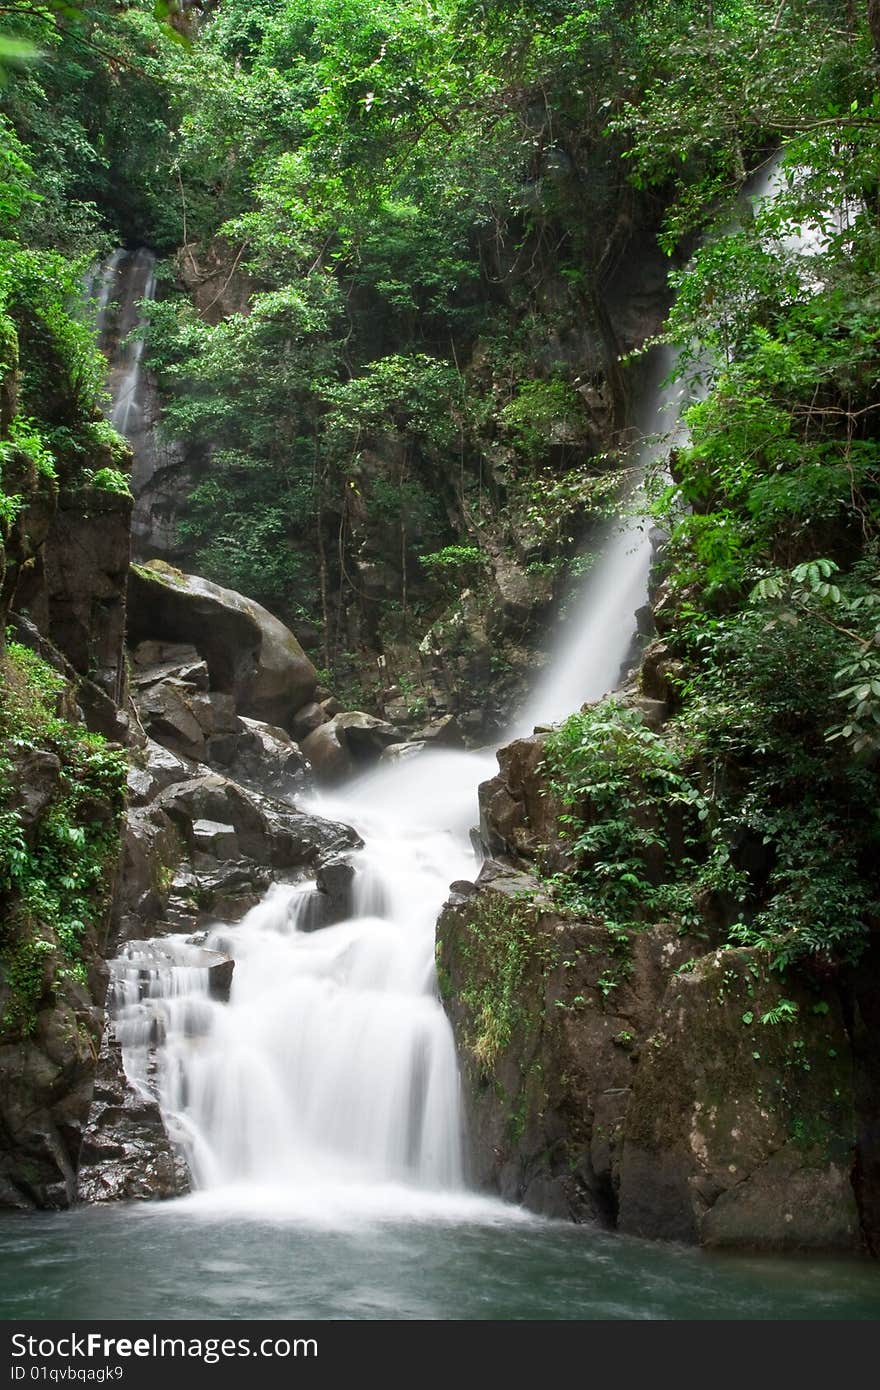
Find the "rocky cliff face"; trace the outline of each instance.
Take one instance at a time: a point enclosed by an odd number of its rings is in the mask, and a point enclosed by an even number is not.
[[[499,776],[481,787],[482,834],[495,858],[485,864],[476,884],[456,884],[438,924],[438,966],[462,1064],[473,1176],[480,1185],[546,1214],[593,1221],[637,1235],[725,1247],[856,1250],[875,1247],[878,1238],[875,1112],[869,1075],[875,1075],[880,1042],[871,972],[858,972],[858,982],[780,977],[755,950],[720,949],[708,923],[689,935],[662,921],[625,931],[554,908],[540,874],[571,868],[542,761],[544,740],[540,734],[501,750]],[[632,696],[647,719],[657,719],[658,701]]]
[[[237,921],[276,878],[323,874],[329,917],[333,891],[344,892],[344,852],[360,843],[351,829],[304,814],[290,800],[304,785],[310,766],[286,728],[316,693],[316,673],[291,633],[269,613],[239,595],[169,569],[130,571],[131,498],[116,485],[121,444],[105,445],[96,439],[88,464],[59,487],[28,455],[5,444],[4,487],[16,486],[16,508],[3,530],[0,623],[0,907],[0,1206],[63,1207],[76,1200],[171,1196],[189,1181],[148,1088],[130,1085],[106,1015],[107,958],[129,941],[194,930],[208,920]],[[17,404],[17,344],[12,329],[0,377],[1,434],[10,428]],[[110,475],[113,487],[96,486],[94,479]]]

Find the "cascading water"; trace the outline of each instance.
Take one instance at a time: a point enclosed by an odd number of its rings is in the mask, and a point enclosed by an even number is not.
[[[453,1193],[464,1188],[459,1080],[452,1032],[437,994],[434,964],[434,927],[451,880],[473,877],[477,862],[470,840],[477,784],[495,771],[494,752],[429,751],[379,769],[335,793],[316,797],[309,810],[355,825],[366,845],[354,858],[356,872],[349,919],[313,932],[314,889],[309,885],[278,885],[238,925],[213,928],[204,945],[235,957],[235,971],[228,1004],[209,999],[205,971],[192,970],[183,939],[165,938],[165,956],[179,950],[182,970],[137,968],[137,945],[116,969],[121,978],[116,1025],[130,1079],[157,1091],[170,1133],[184,1145],[198,1188],[230,1197],[230,1191],[308,1211],[344,1203],[410,1210],[413,1194]],[[556,719],[614,686],[634,633],[636,610],[644,603],[651,546],[645,526],[615,534],[585,589],[572,654],[552,664],[513,732],[525,732],[535,721]],[[645,441],[633,454],[633,476],[640,479],[663,432],[677,416],[676,394],[665,385],[669,359],[658,362],[639,425]],[[152,1076],[144,1059],[158,1041],[158,1076]]]
[[[236,965],[228,1004],[211,998],[208,971],[184,937],[131,945],[114,967],[115,1024],[130,1081],[158,1097],[169,1132],[185,1149],[198,1189],[275,1209],[292,1204],[300,1214],[381,1207],[397,1213],[413,1210],[414,1193],[436,1213],[438,1200],[464,1191],[462,1119],[453,1035],[436,990],[433,929],[452,880],[473,877],[477,862],[468,832],[476,816],[476,785],[495,771],[494,752],[429,751],[379,769],[335,793],[315,797],[309,810],[353,824],[363,837],[348,919],[315,931],[315,887],[279,883],[237,926],[220,925],[208,933],[203,947],[232,955]],[[637,517],[614,530],[570,615],[557,653],[509,733],[529,733],[534,724],[555,721],[616,686],[634,638],[637,612],[646,601],[651,549],[648,523]],[[644,475],[681,421],[682,389],[667,385],[673,357],[660,351],[646,384],[629,463],[628,509],[636,513]],[[139,351],[116,378],[115,420],[130,420],[127,387],[136,392]]]
[[[633,645],[636,615],[648,602],[648,581],[652,555],[651,522],[639,509],[646,472],[678,442],[684,405],[689,398],[682,383],[671,379],[676,357],[670,349],[655,351],[640,408],[635,417],[636,438],[627,460],[629,517],[615,523],[580,593],[574,596],[548,665],[515,720],[511,734],[529,734],[536,725],[558,722],[587,701],[597,699],[618,685]]]

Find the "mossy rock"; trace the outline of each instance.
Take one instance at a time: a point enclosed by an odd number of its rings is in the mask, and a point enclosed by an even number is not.
[[[756,950],[714,951],[670,983],[654,1031],[643,1048],[625,1124],[620,1193],[620,1227],[641,1236],[694,1241],[708,1245],[783,1249],[814,1248],[855,1250],[861,1245],[852,1180],[856,1135],[850,1047],[836,994],[812,990],[806,983],[780,979]]]

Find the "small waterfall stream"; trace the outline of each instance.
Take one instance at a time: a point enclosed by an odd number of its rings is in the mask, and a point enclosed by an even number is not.
[[[157,1093],[170,1131],[183,1145],[199,1190],[305,1210],[337,1204],[411,1210],[414,1192],[431,1201],[465,1190],[459,1080],[452,1032],[436,990],[433,930],[451,881],[473,878],[479,865],[469,835],[476,816],[476,787],[495,772],[494,751],[431,750],[380,768],[335,792],[315,796],[307,809],[354,825],[366,843],[358,855],[350,919],[311,932],[311,885],[278,885],[238,924],[216,926],[204,946],[233,956],[236,965],[228,1004],[210,999],[205,969],[192,968],[185,938],[163,938],[164,963],[138,964],[137,944],[116,967],[116,1026],[131,1081]],[[576,635],[547,671],[510,733],[529,732],[536,721],[558,719],[614,686],[633,642],[636,610],[645,602],[651,548],[646,524],[629,522],[612,534],[569,625]],[[635,490],[665,431],[681,411],[677,390],[663,384],[671,362],[664,355],[647,384],[631,464]],[[156,1075],[147,1064],[158,1043]]]

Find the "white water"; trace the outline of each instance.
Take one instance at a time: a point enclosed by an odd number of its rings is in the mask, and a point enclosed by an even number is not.
[[[656,351],[635,422],[635,440],[625,461],[629,485],[625,499],[628,516],[612,526],[595,565],[560,626],[555,648],[541,677],[514,722],[512,734],[529,734],[536,725],[557,723],[588,701],[596,700],[620,684],[635,637],[635,614],[648,603],[648,578],[652,559],[651,523],[642,510],[642,489],[646,473],[667,455],[680,438],[685,392],[682,382],[669,380],[676,361],[671,349]]]
[[[357,870],[350,919],[313,932],[313,885],[277,885],[238,925],[215,927],[204,945],[235,957],[235,970],[228,1004],[210,999],[207,973],[183,937],[165,938],[155,947],[130,944],[128,959],[116,963],[115,1024],[131,1081],[158,1095],[169,1131],[187,1151],[202,1209],[289,1213],[298,1219],[345,1220],[364,1214],[488,1220],[512,1212],[466,1192],[459,1078],[451,1029],[438,997],[434,964],[434,926],[451,881],[474,878],[479,864],[470,840],[478,783],[496,772],[495,753],[431,750],[381,768],[336,792],[316,797],[309,809],[356,826],[366,846],[352,858]],[[529,730],[533,722],[558,719],[615,685],[633,640],[636,610],[645,602],[650,543],[644,523],[615,530],[568,623],[562,646],[511,732]],[[629,468],[633,492],[659,446],[653,436],[672,428],[680,409],[677,390],[661,385],[671,363],[664,357],[649,384]]]
[[[334,793],[315,797],[309,810],[356,826],[366,846],[352,858],[357,870],[349,920],[312,932],[313,885],[276,885],[239,925],[214,928],[204,945],[232,956],[236,962],[229,1004],[209,999],[207,970],[195,968],[184,938],[164,938],[164,955],[178,953],[177,967],[138,960],[144,947],[129,947],[136,959],[117,966],[116,1022],[130,1079],[158,1093],[170,1132],[184,1145],[203,1203],[245,1209],[345,1215],[386,1212],[488,1219],[497,1208],[466,1193],[459,1078],[451,1028],[438,998],[434,962],[435,921],[453,880],[474,878],[479,864],[470,840],[478,783],[496,772],[495,753],[430,750],[381,768]],[[569,625],[576,637],[550,668],[516,726],[560,717],[614,685],[634,634],[635,612],[645,600],[650,545],[645,528],[614,533]],[[644,437],[667,428],[676,408],[671,391],[659,384],[669,366],[659,363],[640,424]],[[657,444],[652,440],[633,451],[632,473],[639,478]],[[152,1055],[158,1056],[158,1076],[150,1073]]]

